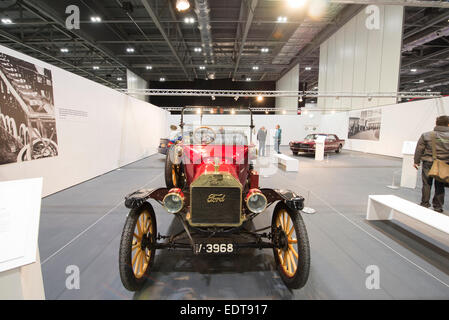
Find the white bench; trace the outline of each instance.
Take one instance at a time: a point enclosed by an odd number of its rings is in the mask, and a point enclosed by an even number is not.
[[[290,157],[283,154],[274,154],[274,158],[276,159],[276,157],[279,165],[279,163],[282,164],[284,166],[286,171],[298,171],[299,169],[299,161],[296,159]]]
[[[371,195],[369,196],[366,220],[397,220],[422,233],[448,246],[449,246],[449,216],[439,213],[393,195]]]

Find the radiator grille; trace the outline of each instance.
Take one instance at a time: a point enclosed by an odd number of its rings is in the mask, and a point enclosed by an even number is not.
[[[217,187],[193,187],[191,191],[192,200],[191,207],[191,223],[198,225],[240,225],[241,205],[241,193],[240,188],[234,187],[227,187],[223,188]]]

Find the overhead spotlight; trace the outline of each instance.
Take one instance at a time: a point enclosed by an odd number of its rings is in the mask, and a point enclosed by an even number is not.
[[[282,113],[283,114],[285,115],[286,114],[286,110],[283,110]]]
[[[214,111],[211,107],[210,112],[212,114],[214,114]]]
[[[260,102],[264,100],[264,97],[260,95],[258,96],[257,97],[257,101]]]
[[[235,96],[234,99],[236,102],[239,98],[239,96]]]
[[[160,82],[164,82],[166,80],[165,77],[160,77],[159,81],[160,79]]]
[[[261,48],[261,52],[264,53],[268,53],[269,51],[269,49],[265,47],[263,48]]]
[[[184,20],[185,23],[188,24],[193,24],[195,21],[196,20],[192,17],[185,17]]]
[[[287,17],[285,16],[280,16],[277,18],[277,22],[280,23],[286,23],[287,21]]]
[[[293,8],[298,8],[304,6],[306,2],[306,0],[289,0],[287,1],[290,7]]]
[[[231,111],[231,114],[235,114],[235,110],[233,108]]]
[[[126,52],[130,53],[134,53],[135,51],[135,49],[131,47],[130,47],[126,49]]]
[[[96,23],[98,23],[102,21],[101,17],[97,16],[91,16],[91,22]]]
[[[188,0],[177,0],[176,5],[177,10],[180,11],[184,11],[190,8],[190,4]]]
[[[427,92],[430,92],[431,90],[432,89],[427,89]]]
[[[265,114],[268,114],[270,112],[266,111],[265,110]]]
[[[301,102],[303,102],[303,100],[302,96],[300,96],[298,101]]]
[[[211,79],[215,79],[215,74],[214,73],[210,73],[209,75],[208,73],[208,78]]]
[[[253,66],[252,69],[255,70],[259,70],[259,66]]]
[[[117,77],[117,81],[122,81],[124,79],[121,77]]]
[[[424,81],[426,80],[422,80],[422,79],[417,82],[422,83],[426,82]]]
[[[59,50],[63,53],[68,53],[69,51],[69,49],[67,48],[62,48]]]
[[[251,81],[251,79],[252,78],[248,77],[247,76],[246,81]]]
[[[206,67],[202,65],[203,66],[199,66],[200,71],[201,70],[205,70],[206,68]]]
[[[309,71],[313,68],[309,67],[305,67],[306,72],[307,71]]]
[[[211,98],[214,102],[215,98],[216,100],[215,96],[211,96]]]
[[[12,20],[9,18],[2,18],[1,21],[3,24],[12,24]]]
[[[308,7],[308,13],[309,17],[313,19],[317,19],[323,16],[326,11],[328,1],[324,0],[312,0],[314,1],[310,1]]]
[[[93,70],[98,70],[101,68],[98,66],[93,66]]]
[[[194,47],[194,52],[201,52],[202,50],[202,48],[200,47],[196,47],[195,49]]]
[[[196,112],[197,114],[201,114],[201,110],[199,107]]]
[[[152,70],[153,67],[151,65],[147,65],[146,68],[146,70]]]
[[[312,89],[317,90],[319,88],[316,86]]]
[[[417,72],[417,69],[415,68],[409,70],[412,72]]]

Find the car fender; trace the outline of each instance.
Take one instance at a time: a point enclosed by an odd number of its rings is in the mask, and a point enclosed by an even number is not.
[[[129,194],[125,198],[125,206],[130,209],[134,209],[139,207],[145,202],[149,199],[153,199],[161,203],[169,191],[169,188],[154,188],[150,189],[141,189]]]
[[[267,207],[277,201],[282,201],[290,208],[297,211],[304,209],[304,198],[292,191],[287,189],[280,189],[262,188],[261,191],[267,199]]]

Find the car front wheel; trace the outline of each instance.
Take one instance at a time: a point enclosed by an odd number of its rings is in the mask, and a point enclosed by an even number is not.
[[[156,243],[157,228],[155,214],[151,205],[146,201],[143,205],[136,209],[131,210],[127,217],[121,238],[119,254],[119,268],[121,280],[125,288],[131,291],[136,291],[142,288],[153,263],[155,255],[155,249],[151,249],[151,246]]]
[[[282,279],[288,288],[295,289],[302,288],[306,283],[309,275],[310,263],[310,251],[309,242],[305,225],[300,213],[287,207],[284,202],[279,202],[276,206],[273,213],[271,225],[274,245],[273,251],[276,265]]]

